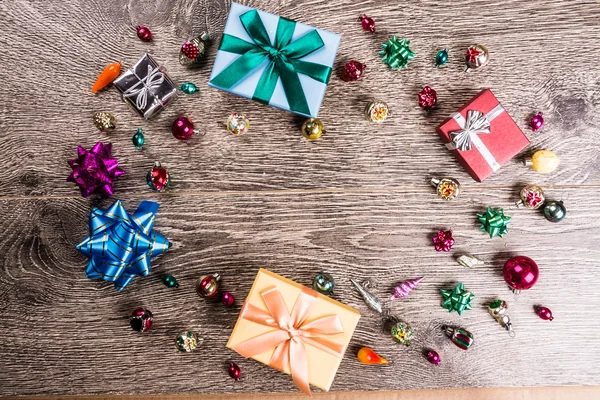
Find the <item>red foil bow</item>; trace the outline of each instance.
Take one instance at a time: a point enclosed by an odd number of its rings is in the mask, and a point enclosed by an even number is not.
[[[276,329],[234,345],[233,349],[246,358],[257,355],[276,347],[268,365],[281,371],[289,367],[293,380],[297,387],[307,395],[311,396],[309,384],[309,362],[305,346],[310,345],[340,358],[344,355],[346,346],[326,339],[321,336],[343,333],[343,328],[340,320],[337,315],[324,316],[308,322],[306,320],[313,305],[318,297],[318,293],[304,286],[291,312],[289,312],[278,288],[272,287],[260,292],[268,310],[267,312],[245,301],[240,314],[241,318],[266,326],[270,326]]]

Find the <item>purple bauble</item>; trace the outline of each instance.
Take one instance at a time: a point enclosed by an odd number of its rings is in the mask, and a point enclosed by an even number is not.
[[[530,125],[533,132],[540,130],[543,126],[544,124],[544,120],[542,114],[542,112],[538,112],[538,114],[532,117],[531,122],[530,120]]]
[[[221,300],[224,305],[228,307],[232,306],[235,302],[235,298],[234,297],[231,293],[227,292],[224,292],[222,296]]]
[[[188,117],[184,116],[180,116],[173,122],[172,127],[172,132],[174,137],[180,140],[186,140],[190,138],[194,133],[194,125],[192,121]]]

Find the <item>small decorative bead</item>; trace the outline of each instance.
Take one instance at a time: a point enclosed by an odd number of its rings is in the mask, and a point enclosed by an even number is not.
[[[345,65],[341,75],[341,79],[347,82],[355,81],[359,80],[362,76],[367,65],[355,60],[351,60]]]
[[[179,334],[176,338],[176,344],[179,351],[184,352],[190,352],[196,349],[202,341],[194,332],[190,331],[184,331]]]
[[[539,130],[543,127],[544,123],[544,119],[542,115],[542,112],[537,112],[539,113],[531,118],[530,124],[532,131],[535,132]]]
[[[216,296],[219,292],[219,286],[220,274],[209,274],[211,275],[202,276],[198,281],[196,286],[196,290],[198,295],[204,298],[212,298]]]
[[[435,66],[438,67],[447,63],[448,59],[448,50],[446,49],[442,49],[444,50],[440,50],[436,55],[435,60]]]
[[[320,138],[322,134],[326,132],[322,123],[320,119],[316,118],[310,118],[305,121],[302,126],[301,130],[304,137],[309,140],[316,140]]]
[[[437,95],[435,90],[428,86],[426,86],[418,93],[418,102],[419,106],[425,110],[429,110],[434,107],[437,103]]]
[[[365,115],[368,120],[375,123],[381,123],[385,121],[388,117],[390,115],[388,105],[384,102],[380,100],[375,100],[368,103],[365,109]]]
[[[426,353],[426,357],[427,361],[434,365],[438,366],[439,365],[441,361],[440,357],[438,353],[432,350],[428,350]]]
[[[107,112],[95,112],[93,119],[94,126],[101,131],[104,131],[110,129],[114,129],[116,125],[116,121],[115,117],[111,114]]]
[[[242,113],[232,112],[225,123],[229,132],[235,135],[245,134],[248,130],[250,126],[249,120],[245,114]]]
[[[137,29],[137,35],[140,40],[146,42],[152,41],[152,36],[151,32],[147,27],[143,26],[137,26],[136,31]]]
[[[170,184],[170,178],[169,174],[166,169],[161,166],[160,162],[155,162],[154,167],[147,173],[146,178],[147,183],[150,188],[158,192],[164,191]]]
[[[365,31],[374,32],[375,32],[375,23],[373,19],[369,17],[364,14],[363,14],[359,17],[359,21],[361,22],[362,27]]]
[[[329,273],[321,272],[316,275],[313,280],[312,284],[312,288],[320,293],[327,295],[331,295],[335,287],[335,283],[334,279]]]
[[[230,307],[234,305],[235,301],[235,300],[234,296],[230,293],[228,292],[224,292],[221,298],[221,303],[227,307]]]
[[[147,331],[151,328],[153,320],[153,315],[149,310],[142,308],[136,308],[132,313],[130,319],[130,325],[133,330],[139,332],[143,332]]]
[[[231,362],[228,368],[228,373],[230,377],[236,381],[240,381],[239,380],[241,376],[241,371],[238,365],[233,362]]]
[[[144,137],[142,128],[137,128],[135,133],[132,138],[132,142],[135,147],[139,149],[141,149],[145,142],[145,137]]]
[[[541,319],[546,320],[552,321],[554,319],[552,313],[552,312],[549,308],[541,306],[534,306],[535,310],[537,314]]]
[[[162,281],[164,284],[166,286],[170,288],[177,288],[180,286],[179,285],[176,279],[173,275],[169,274],[164,276],[163,275]]]
[[[180,90],[184,93],[190,95],[195,93],[200,90],[199,89],[194,83],[188,82],[184,82],[184,83],[180,85]]]

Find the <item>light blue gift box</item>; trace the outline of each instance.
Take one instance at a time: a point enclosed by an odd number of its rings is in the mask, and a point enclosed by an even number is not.
[[[314,31],[318,33],[323,43],[322,47],[304,56],[296,59],[304,62],[322,64],[318,67],[328,68],[329,72],[323,82],[317,80],[298,71],[297,76],[301,85],[309,112],[303,112],[291,109],[281,81],[282,77],[278,77],[272,95],[268,101],[269,105],[309,117],[316,117],[321,105],[338,48],[341,36],[336,34],[301,23],[295,23],[293,34],[289,42],[290,46],[298,39]],[[267,103],[254,97],[255,91],[261,78],[267,69],[277,65],[270,56],[265,56],[263,61],[250,71],[240,80],[228,88],[212,80],[237,60],[244,55],[222,50],[223,42],[217,54],[209,81],[210,86],[247,98]],[[225,26],[224,33],[255,45],[257,44],[250,36],[240,19],[241,16],[255,9],[237,3],[233,3]],[[271,46],[275,43],[275,39],[280,17],[270,13],[256,10],[268,34]]]

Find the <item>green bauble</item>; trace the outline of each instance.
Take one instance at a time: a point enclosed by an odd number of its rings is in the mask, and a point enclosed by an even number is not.
[[[194,84],[190,82],[185,82],[180,86],[180,90],[181,90],[186,94],[193,94],[197,92],[199,90],[197,86]]]
[[[448,51],[447,49],[443,49],[436,54],[435,62],[435,66],[438,67],[447,63],[448,59]]]
[[[314,277],[312,286],[314,290],[326,295],[330,295],[334,290],[335,284],[333,277],[327,273],[321,272]]]
[[[543,208],[543,212],[546,219],[551,222],[560,222],[565,218],[566,214],[566,208],[562,201],[548,201]]]
[[[132,140],[133,145],[137,148],[141,148],[144,144],[145,142],[145,138],[143,134],[143,132],[141,128],[137,128],[136,133],[133,135]]]
[[[162,280],[165,285],[166,286],[170,288],[178,288],[179,286],[177,281],[174,276],[169,274],[170,275],[167,275],[163,276]]]

